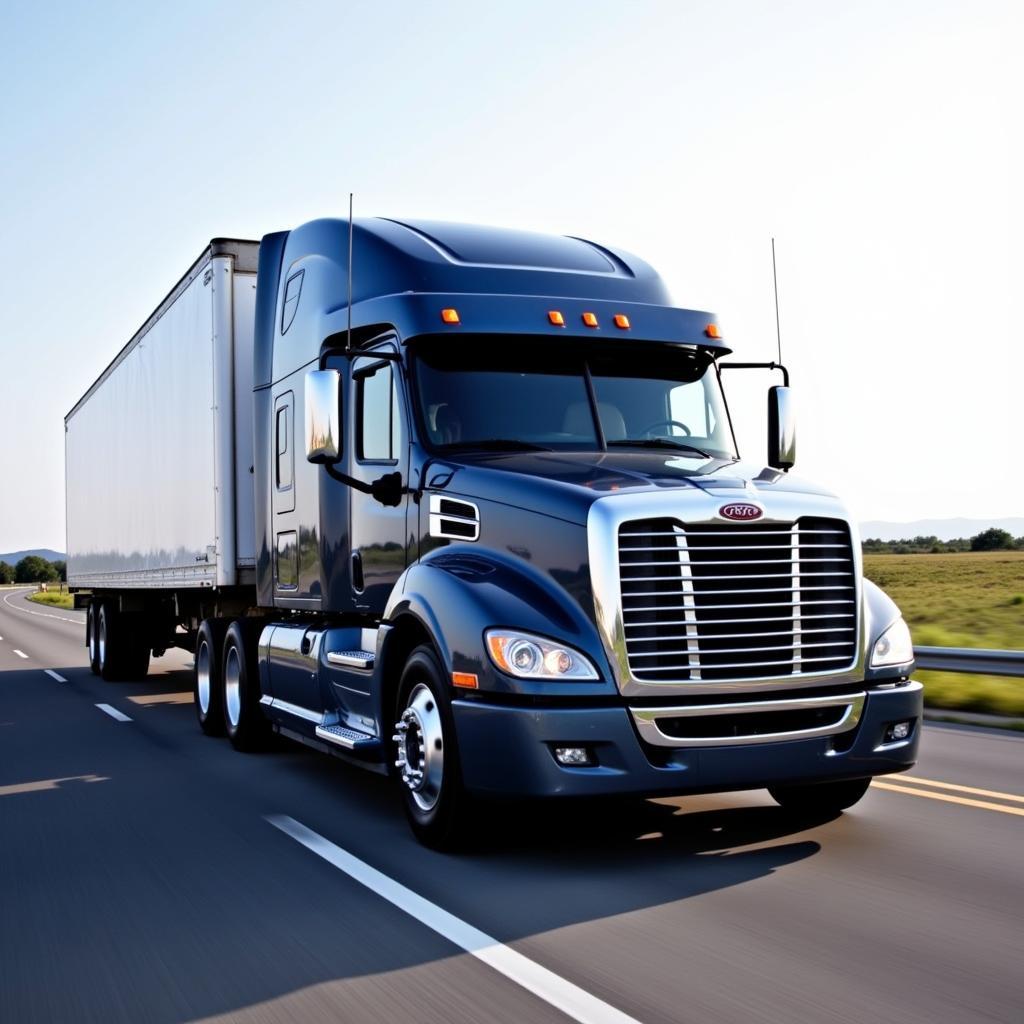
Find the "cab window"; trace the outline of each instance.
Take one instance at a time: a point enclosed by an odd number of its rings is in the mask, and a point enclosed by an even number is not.
[[[398,389],[391,362],[368,357],[356,361],[354,369],[357,388],[357,457],[363,462],[394,462],[398,460],[401,442],[401,422]]]

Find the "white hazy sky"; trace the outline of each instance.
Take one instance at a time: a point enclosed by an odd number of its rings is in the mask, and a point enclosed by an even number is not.
[[[6,4],[0,17],[0,227],[0,364],[5,442],[0,449],[0,550],[64,545],[63,416],[213,235],[252,237],[344,210],[350,189],[361,213],[481,222],[581,235],[637,252],[662,271],[679,305],[716,311],[738,358],[770,359],[775,347],[769,238],[777,236],[783,344],[801,410],[799,472],[837,489],[860,519],[1020,515],[1024,509],[1021,457],[1022,377],[1024,3],[966,2],[533,2],[214,3],[188,0],[169,6],[101,2]],[[766,377],[732,392],[742,449],[760,454]]]

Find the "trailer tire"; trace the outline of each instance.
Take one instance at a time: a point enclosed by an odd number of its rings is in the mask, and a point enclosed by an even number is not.
[[[440,850],[454,850],[463,845],[469,832],[470,798],[463,784],[454,724],[442,670],[432,648],[425,645],[413,650],[405,664],[399,686],[394,718],[395,726],[394,748],[406,815],[412,830],[422,844]]]
[[[199,627],[196,638],[193,677],[193,696],[199,727],[208,736],[223,736],[225,729],[223,703],[224,691],[222,673],[222,658],[229,620],[221,618],[203,619]]]
[[[258,646],[262,623],[244,619],[232,621],[227,630],[223,646],[222,669],[224,721],[227,735],[235,749],[248,753],[266,748],[271,734],[270,722],[263,714],[260,705]]]
[[[98,621],[99,601],[93,598],[88,605],[86,615],[86,642],[91,672],[95,675],[100,675],[98,632]]]
[[[785,809],[794,813],[815,815],[826,814],[836,814],[853,806],[866,794],[871,782],[871,778],[862,778],[835,782],[769,787],[769,792],[773,799]]]
[[[121,654],[120,616],[113,601],[105,599],[100,602],[96,618],[97,628],[97,657],[98,673],[104,681],[119,681],[122,677]]]

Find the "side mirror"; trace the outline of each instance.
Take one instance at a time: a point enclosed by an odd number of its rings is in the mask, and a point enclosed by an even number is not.
[[[307,460],[312,463],[332,465],[341,459],[341,375],[336,369],[310,370],[305,377],[305,439]]]
[[[791,390],[788,386],[772,386],[768,393],[768,462],[771,467],[787,471],[795,464],[796,450],[796,435],[795,416]]]

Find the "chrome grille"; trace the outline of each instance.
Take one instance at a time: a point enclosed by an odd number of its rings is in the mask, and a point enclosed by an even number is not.
[[[845,670],[856,661],[857,611],[854,561],[848,526],[840,520],[802,517],[794,523],[685,525],[669,517],[626,522],[619,528],[619,564],[626,649],[631,675],[638,680],[657,683],[678,680],[740,680]]]

